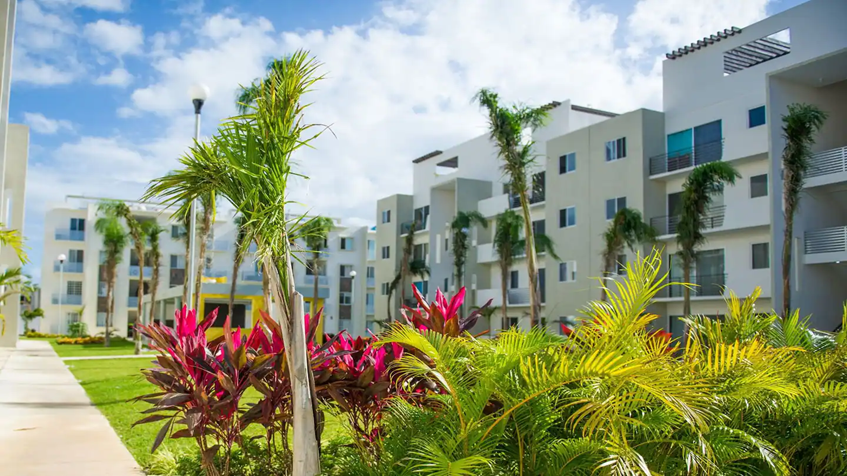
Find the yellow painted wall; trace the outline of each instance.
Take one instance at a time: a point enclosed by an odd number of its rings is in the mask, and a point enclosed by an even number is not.
[[[244,328],[252,328],[253,323],[258,322],[261,316],[259,311],[263,309],[263,296],[244,296],[236,295],[234,300],[238,301],[250,300],[252,309],[250,325]],[[206,299],[224,300],[228,302],[229,294],[200,294],[200,301],[202,304],[200,315],[204,317],[215,308],[212,304],[207,311],[206,307]],[[213,327],[206,331],[207,339],[213,339],[223,335],[223,328],[217,328]],[[311,314],[311,298],[304,298],[304,303],[306,312]],[[319,342],[322,342],[323,330],[323,320],[322,318],[317,332]],[[319,298],[317,302],[318,309],[321,309],[324,304],[324,300]]]

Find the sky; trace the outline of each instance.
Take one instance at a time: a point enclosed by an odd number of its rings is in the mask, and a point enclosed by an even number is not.
[[[396,193],[412,193],[412,159],[434,150],[446,148],[486,132],[484,116],[470,99],[482,86],[496,89],[506,101],[538,105],[567,98],[578,104],[620,113],[643,107],[661,110],[661,63],[666,52],[731,26],[744,26],[799,4],[801,0],[522,0],[107,0],[18,0],[9,121],[31,126],[25,233],[33,262],[24,270],[39,279],[44,231],[43,220],[50,203],[61,202],[68,194],[138,200],[151,180],[176,168],[193,135],[193,109],[187,91],[194,82],[206,83],[212,92],[203,110],[202,136],[211,137],[220,121],[234,113],[237,88],[261,76],[268,61],[304,47],[318,58],[327,77],[309,97],[314,103],[305,117],[310,123],[329,124],[332,128],[296,159],[302,172],[310,179],[297,181],[291,195],[312,213],[343,218],[348,224],[374,224],[376,199]]]

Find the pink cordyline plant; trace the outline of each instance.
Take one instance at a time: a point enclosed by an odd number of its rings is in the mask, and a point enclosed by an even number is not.
[[[428,304],[425,299],[418,290],[416,286],[412,286],[413,293],[419,305],[415,310],[405,305],[401,312],[409,325],[420,331],[429,330],[453,337],[458,337],[468,331],[475,325],[483,310],[491,305],[491,299],[484,305],[474,311],[466,317],[460,317],[459,313],[466,294],[466,288],[462,287],[456,295],[448,301],[441,290],[437,289],[435,302]]]

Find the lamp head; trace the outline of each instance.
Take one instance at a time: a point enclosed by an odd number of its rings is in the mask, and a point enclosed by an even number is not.
[[[203,105],[207,99],[210,93],[209,88],[205,85],[201,83],[195,83],[189,87],[189,96],[193,103],[195,107],[195,114],[200,114]]]
[[[358,273],[354,270],[350,271],[350,276],[351,278],[355,278],[357,274]]]
[[[62,263],[66,260],[66,256],[65,254],[61,254],[57,257],[61,264]]]

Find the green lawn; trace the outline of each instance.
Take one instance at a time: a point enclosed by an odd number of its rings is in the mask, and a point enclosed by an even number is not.
[[[106,347],[102,344],[86,344],[82,345],[70,344],[66,344],[60,345],[56,343],[56,339],[50,339],[49,342],[60,358],[69,357],[100,356],[112,356],[133,355],[134,351],[134,342],[120,338],[113,338],[110,343],[110,347]]]
[[[113,359],[69,361],[67,366],[79,381],[92,401],[106,417],[136,460],[142,467],[146,467],[150,459],[150,448],[161,425],[156,423],[142,425],[132,428],[132,423],[141,418],[140,412],[150,407],[148,403],[126,401],[140,395],[154,392],[155,388],[141,377],[140,369],[151,367],[151,362],[145,359]],[[166,440],[160,448],[167,448],[176,453],[193,451],[195,447],[193,440],[180,439],[176,440]],[[328,420],[322,440],[327,441],[344,433],[334,416],[326,414]],[[258,427],[254,430],[258,433]]]

